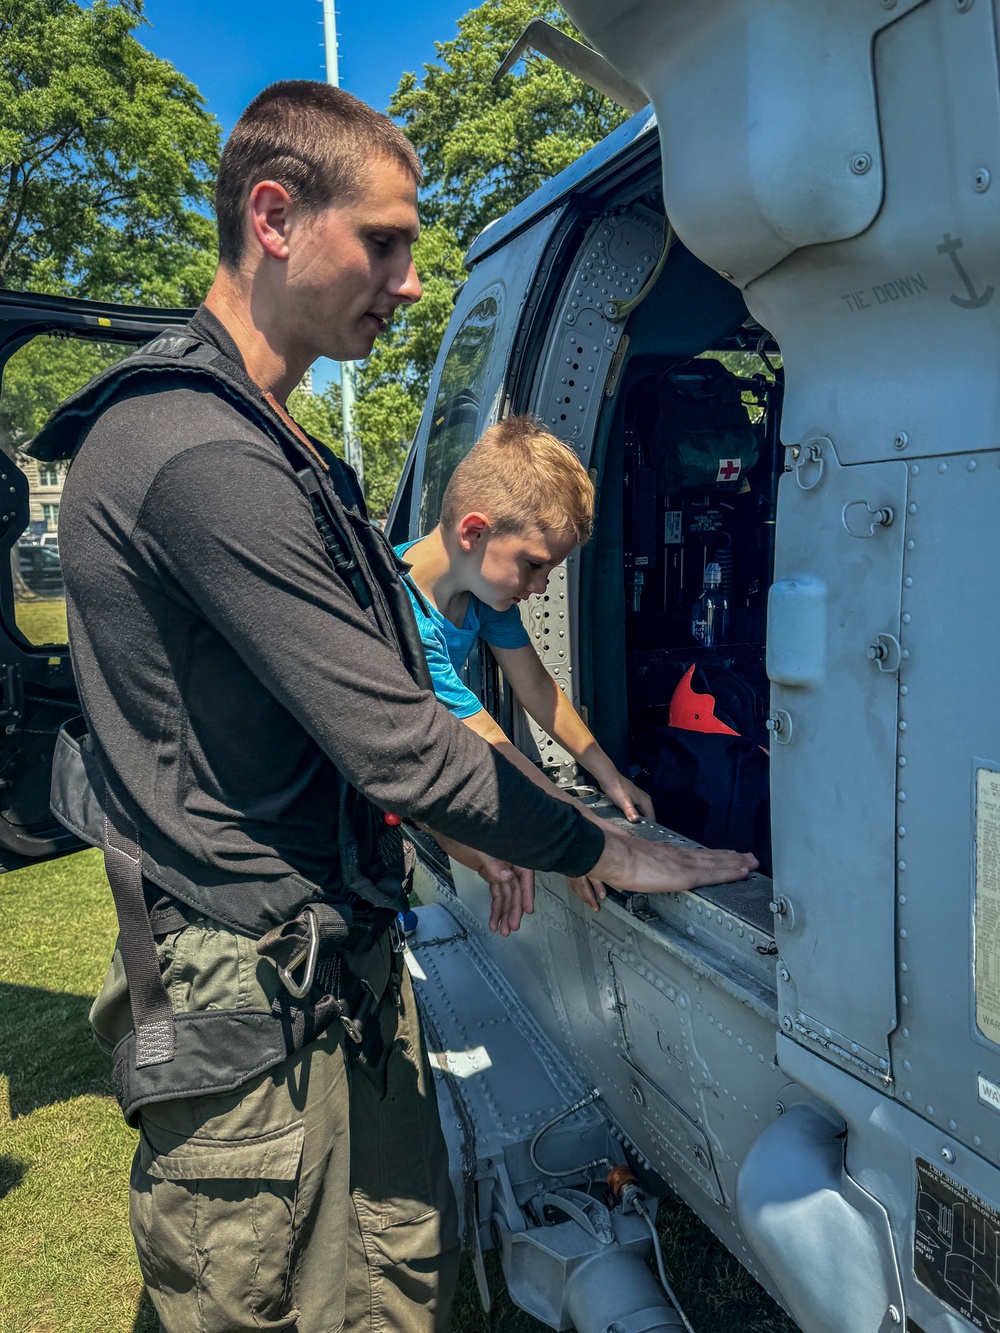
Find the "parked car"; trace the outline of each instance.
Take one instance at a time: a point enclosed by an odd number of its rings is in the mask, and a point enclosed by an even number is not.
[[[16,559],[17,571],[25,586],[30,592],[42,596],[54,596],[61,595],[63,591],[63,582],[61,562],[57,546],[42,544],[19,544],[16,548]]]

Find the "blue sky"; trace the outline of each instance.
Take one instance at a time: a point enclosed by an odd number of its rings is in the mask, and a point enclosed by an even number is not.
[[[266,84],[282,78],[325,78],[321,0],[210,0],[146,0],[146,16],[150,23],[135,34],[145,47],[172,63],[198,86],[208,106],[227,134],[243,108]],[[383,111],[403,72],[421,71],[424,63],[435,60],[434,42],[453,39],[458,18],[475,5],[475,0],[381,0],[339,0],[337,19],[341,86]]]
[[[155,54],[169,61],[196,85],[227,136],[245,105],[267,84],[282,78],[325,78],[321,0],[207,0],[145,0],[148,24],[137,31],[137,39]],[[434,42],[453,39],[457,22],[478,0],[381,0],[340,0],[337,17],[340,85],[378,109],[384,110],[404,71],[422,74],[422,65],[435,59]],[[319,389],[340,369],[326,362],[317,364],[314,381]]]

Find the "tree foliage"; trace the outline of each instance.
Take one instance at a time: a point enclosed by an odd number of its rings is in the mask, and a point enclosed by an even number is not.
[[[438,61],[425,66],[422,80],[414,73],[405,74],[388,108],[421,153],[426,178],[421,210],[424,229],[413,253],[424,291],[421,302],[401,314],[359,374],[357,421],[364,459],[366,495],[374,512],[387,510],[409,441],[416,429],[434,361],[452,311],[454,294],[464,277],[462,254],[484,225],[502,215],[626,119],[627,113],[552,63],[531,53],[494,88],[491,76],[530,20],[541,17],[568,32],[574,31],[562,13],[545,0],[488,0],[459,20],[457,38],[437,45]]]
[[[548,0],[488,0],[459,20],[457,38],[436,45],[439,61],[425,66],[422,83],[414,73],[405,74],[389,106],[421,154],[425,172],[424,216],[447,225],[465,247],[484,225],[503,214],[607,135],[629,114],[550,61],[531,52],[495,86],[491,82],[496,69],[530,21],[540,18],[573,35],[578,35],[562,11]]]
[[[86,8],[70,0],[0,0],[0,286],[156,305],[184,305],[198,303],[211,283],[215,258],[214,228],[208,211],[219,153],[219,129],[196,88],[170,65],[143,48],[132,32],[142,24],[142,0],[97,0]]]

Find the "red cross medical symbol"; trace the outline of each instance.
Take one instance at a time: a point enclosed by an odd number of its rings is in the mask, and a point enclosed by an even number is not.
[[[741,459],[725,459],[719,461],[719,465],[717,481],[731,481],[739,476],[741,469]]]

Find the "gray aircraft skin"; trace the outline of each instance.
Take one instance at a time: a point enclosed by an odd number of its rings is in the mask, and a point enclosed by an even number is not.
[[[594,471],[599,497],[595,537],[524,611],[543,661],[620,766],[643,761],[684,665],[709,662],[749,676],[766,661],[773,879],[684,895],[609,899],[598,916],[582,907],[559,876],[539,875],[536,911],[510,939],[489,935],[483,889],[469,872],[421,857],[422,914],[412,945],[421,1002],[442,1072],[440,1094],[470,1246],[498,1243],[513,1298],[553,1327],[643,1329],[675,1326],[620,1303],[623,1283],[581,1315],[574,1263],[557,1234],[569,1213],[541,1197],[602,1179],[605,1158],[629,1163],[651,1194],[676,1190],[808,1333],[1000,1329],[1000,724],[988,694],[996,663],[1000,251],[1000,95],[995,8],[985,0],[728,0],[705,6],[674,0],[567,0],[566,9],[587,40],[653,104],[476,240],[392,522],[397,540],[429,530],[450,471],[484,426],[510,411],[535,411]],[[758,462],[742,473],[757,499],[755,531],[729,522],[741,495],[726,478],[665,493],[658,418],[641,403],[692,357],[742,348],[745,395],[761,409]],[[730,641],[711,652],[694,644],[686,616],[708,558],[729,554]],[[562,782],[585,781],[511,704],[488,660],[475,676],[487,705]],[[748,585],[755,539],[773,559],[766,625]],[[541,1177],[526,1151],[537,1129],[595,1088],[601,1096],[545,1134],[534,1158],[563,1179]],[[649,280],[664,246],[666,214],[678,239],[641,306],[621,311]],[[772,456],[777,513],[766,503]]]
[[[655,792],[661,824],[642,824],[638,836],[749,847],[767,870],[742,884],[661,897],[611,894],[598,915],[583,907],[559,875],[538,875],[536,910],[509,939],[490,933],[484,885],[417,831],[419,910],[408,954],[432,1056],[465,1239],[488,1303],[482,1250],[497,1246],[511,1297],[549,1327],[586,1333],[648,1333],[685,1326],[651,1273],[648,1221],[658,1196],[677,1192],[808,1333],[1000,1331],[1000,732],[990,694],[999,646],[993,620],[999,501],[1000,82],[995,8],[986,0],[633,0],[568,0],[571,17],[642,111],[476,239],[388,526],[397,543],[430,530],[453,467],[487,425],[510,412],[533,411],[576,450],[598,487],[596,534],[522,611],[543,660],[617,764]],[[16,585],[0,574],[0,870],[76,850],[47,810],[52,738],[77,707],[66,648],[30,644],[16,629]],[[0,293],[0,365],[36,333],[142,342],[184,314]],[[470,683],[523,750],[610,819],[620,818],[560,749],[522,715],[487,651],[470,666]],[[26,473],[1,466],[0,548],[15,552],[23,580],[36,577]],[[716,644],[695,642],[691,614],[709,563],[720,563],[730,622]],[[629,1167],[641,1189],[606,1190],[614,1166]]]

